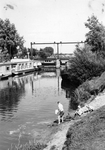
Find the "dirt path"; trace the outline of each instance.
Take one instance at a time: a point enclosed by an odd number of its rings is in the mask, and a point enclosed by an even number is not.
[[[59,124],[59,129],[57,133],[56,133],[52,136],[52,140],[46,144],[48,145],[47,148],[43,149],[46,150],[50,150],[52,147],[52,150],[61,150],[66,139],[66,134],[68,130],[68,129],[70,126],[71,125],[75,122],[73,121],[69,122],[67,122],[60,125]]]

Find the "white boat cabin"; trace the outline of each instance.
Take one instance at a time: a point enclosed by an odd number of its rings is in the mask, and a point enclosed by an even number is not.
[[[12,67],[10,68],[12,68],[11,72],[13,73],[11,74],[18,74],[31,71],[34,70],[34,62],[32,60],[28,59],[12,59],[11,62]]]
[[[9,63],[7,62],[3,63],[0,63],[0,76],[10,76],[11,74],[11,69],[12,67],[10,61]]]
[[[0,63],[0,77],[5,76],[9,76],[21,74],[25,74],[23,73],[34,71],[35,69],[36,68],[42,64],[33,60],[27,59],[20,59],[14,58],[16,59],[13,59],[9,62]]]

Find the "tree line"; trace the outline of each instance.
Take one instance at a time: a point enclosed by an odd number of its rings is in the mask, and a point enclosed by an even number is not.
[[[5,19],[5,20],[0,19],[0,62],[3,61],[7,61],[14,57],[21,58],[27,58],[28,56],[28,52],[31,59],[38,58],[45,59],[50,56],[54,53],[54,49],[51,47],[46,47],[42,49],[38,50],[33,48],[32,50],[29,48],[24,47],[24,43],[25,43],[24,37],[19,35],[18,31],[16,29],[15,25],[12,23],[10,23],[9,19]]]

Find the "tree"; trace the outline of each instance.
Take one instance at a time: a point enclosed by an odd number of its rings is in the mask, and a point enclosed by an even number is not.
[[[23,47],[21,51],[21,49],[18,50],[17,57],[20,58],[28,58],[28,52],[26,47],[24,47],[24,49]]]
[[[74,56],[69,60],[70,64],[70,67],[68,69],[69,76],[67,77],[69,78],[71,82],[75,82],[79,84],[80,84],[86,81],[87,80],[89,80],[93,78],[93,77],[100,76],[105,70],[105,60],[99,57],[97,57],[96,53],[93,53],[90,49],[92,48],[87,45],[85,45],[84,48],[76,47],[76,49],[74,53]]]
[[[44,49],[40,49],[39,54],[39,55],[42,59],[46,59],[47,58],[46,53],[42,50]]]
[[[34,48],[33,49],[33,56],[39,55],[38,54],[38,50]]]
[[[17,31],[15,27],[15,25],[10,23],[9,19],[4,20],[4,22],[1,18],[0,20],[0,47],[2,48],[2,52],[7,51],[7,52],[10,56],[12,58],[16,53],[17,55],[18,50],[17,49],[18,46],[22,51],[23,48],[24,40],[22,36],[21,38]]]
[[[89,31],[86,35],[86,41],[84,45],[84,47],[80,47],[80,45],[77,45],[75,50],[74,53],[73,57],[69,60],[69,67],[66,67],[66,68],[62,74],[64,73],[64,74],[70,81],[74,83],[74,82],[80,84],[84,82],[93,78],[93,77],[100,76],[105,70],[105,27],[101,24],[100,24],[98,20],[95,16],[91,16],[93,17],[89,18],[87,23],[85,23],[85,25],[88,29],[89,27]],[[65,74],[66,71],[66,76]]]
[[[51,47],[45,47],[43,50],[46,54],[47,57],[49,57],[54,53],[54,49]]]
[[[54,52],[53,48],[51,47],[45,47],[44,49],[40,49],[39,54],[40,57],[44,59],[46,59],[46,58],[51,56]]]
[[[91,51],[97,53],[99,55],[101,55],[105,57],[105,27],[100,23],[99,22],[97,18],[93,15],[92,15],[90,19],[89,17],[86,24],[85,22],[85,26],[89,29],[89,31],[86,35],[86,43],[91,46]]]

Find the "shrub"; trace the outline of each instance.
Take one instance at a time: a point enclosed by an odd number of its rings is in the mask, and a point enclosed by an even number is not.
[[[79,103],[83,104],[87,102],[87,100],[89,100],[92,96],[95,97],[98,93],[102,92],[105,88],[105,72],[104,72],[100,75],[102,76],[95,77],[90,80],[85,81],[84,83],[79,86],[78,87],[74,92],[74,93],[71,97],[71,99],[70,104],[73,109],[76,109]]]
[[[90,51],[89,50],[89,46],[85,45],[86,46],[82,49],[81,50],[78,46],[75,52],[74,53],[74,57],[69,60],[71,64],[67,71],[69,73],[68,77],[71,82],[76,82],[80,84],[86,81],[87,80],[89,80],[93,78],[93,77],[100,76],[103,71],[104,73],[105,69],[105,60],[100,57],[99,57],[95,54]]]

